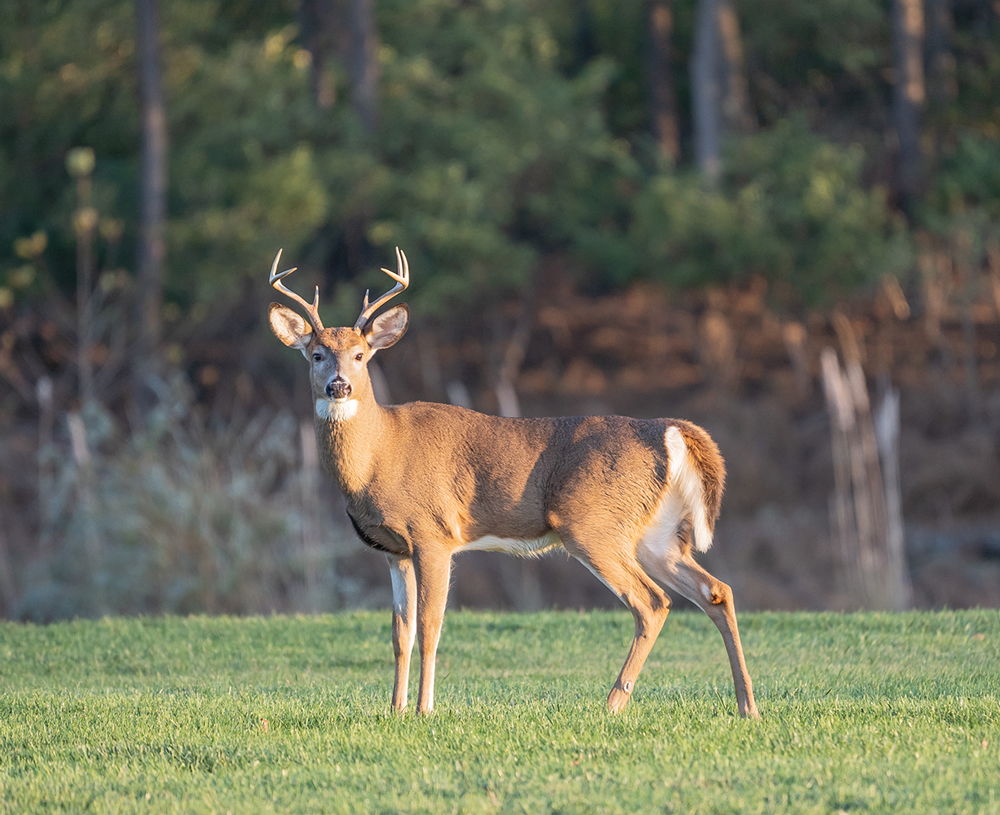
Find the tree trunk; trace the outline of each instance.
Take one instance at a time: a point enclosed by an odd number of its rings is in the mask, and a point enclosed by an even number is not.
[[[301,0],[299,8],[299,22],[303,45],[311,54],[310,73],[310,85],[315,103],[319,109],[328,109],[336,103],[336,88],[330,73],[326,70],[328,59],[337,51],[334,34],[339,28],[335,25],[336,13],[333,0]]]
[[[671,57],[674,20],[671,0],[647,0],[646,9],[649,36],[646,72],[651,117],[651,130],[662,157],[675,164],[680,160],[680,144],[678,118]]]
[[[595,23],[593,11],[589,2],[576,2],[576,11],[574,24],[573,51],[569,70],[572,76],[577,74],[593,59],[598,55],[598,49],[595,43]]]
[[[753,119],[750,108],[748,82],[738,20],[733,0],[717,0],[716,21],[719,34],[719,57],[721,61],[719,68],[722,94],[721,98],[723,131],[726,136],[746,134],[753,131]]]
[[[993,35],[993,30],[1000,15],[1000,9],[996,9],[996,4],[994,0],[973,0],[972,4],[972,11],[975,16],[974,21],[973,30],[976,36],[983,37],[989,37]]]
[[[924,21],[922,0],[892,0],[892,28],[895,82],[893,94],[893,119],[898,141],[897,174],[899,190],[904,209],[908,211],[921,190],[923,170],[920,143],[921,116],[925,101],[925,84],[923,66]]]
[[[957,97],[956,61],[952,48],[954,28],[953,0],[926,0],[926,55],[928,91],[930,102],[939,111]]]
[[[952,48],[954,28],[953,0],[926,0],[926,57],[928,102],[933,131],[933,147],[935,161],[942,155],[944,130],[943,123],[947,121],[949,108],[954,104],[958,93],[955,57]]]
[[[378,93],[380,73],[379,58],[380,42],[374,16],[374,0],[350,0],[349,11],[349,31],[350,43],[348,52],[347,67],[352,94],[352,104],[367,131],[372,134],[377,127],[379,114]]]
[[[302,525],[301,553],[304,582],[304,597],[299,598],[305,613],[316,613],[323,608],[323,599],[319,590],[323,582],[322,575],[324,540],[322,532],[324,528],[323,505],[320,498],[320,469],[315,432],[312,419],[300,422],[300,449],[302,465],[300,478],[301,498],[300,518]]]
[[[831,435],[836,493],[830,499],[831,530],[844,584],[853,601],[867,608],[903,610],[912,604],[912,591],[905,560],[898,457],[899,429],[899,395],[889,387],[873,417],[856,338],[848,320],[842,314],[835,314],[834,323],[842,348],[845,365],[842,369],[832,348],[826,347],[821,354],[822,379],[831,421]]]
[[[67,163],[71,172],[77,177],[77,206],[73,219],[77,245],[77,362],[81,405],[88,405],[94,398],[92,347],[93,335],[93,287],[94,265],[93,239],[98,220],[97,212],[92,206],[92,174],[94,163],[94,152],[89,148],[76,148],[70,152]]]
[[[721,147],[725,137],[749,132],[752,128],[747,81],[737,15],[732,0],[699,0],[697,14],[691,70],[692,80],[692,97],[696,160],[709,185],[716,185],[721,175]]]
[[[913,595],[905,560],[905,542],[902,510],[900,469],[899,464],[900,410],[899,391],[887,386],[873,417],[873,424],[880,461],[882,465],[885,500],[887,585],[892,608],[905,609],[912,606]]]
[[[11,548],[9,544],[5,526],[0,516],[0,616],[7,619],[11,614],[18,598],[17,587],[11,554]]]
[[[142,138],[140,190],[140,232],[139,237],[136,312],[135,316],[137,332],[131,368],[135,396],[142,410],[149,373],[156,373],[161,330],[160,316],[162,303],[163,273],[166,253],[165,234],[167,179],[167,134],[159,42],[159,24],[156,0],[136,0],[137,35]]]
[[[697,12],[691,67],[692,104],[695,157],[699,168],[710,186],[717,186],[721,173],[721,152],[722,126],[720,106],[721,90],[716,66],[718,62],[719,41],[718,30],[716,24],[718,0],[699,0]]]

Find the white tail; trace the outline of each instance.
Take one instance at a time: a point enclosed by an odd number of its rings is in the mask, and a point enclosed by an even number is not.
[[[691,459],[687,446],[679,429],[675,426],[667,429],[666,440],[670,464],[670,481],[673,488],[671,493],[677,495],[680,516],[678,522],[687,519],[691,525],[696,550],[705,553],[711,547],[713,540],[713,530],[708,518],[708,510],[705,503],[703,475]]]
[[[408,327],[408,307],[400,304],[376,316],[376,310],[410,284],[406,256],[397,248],[397,273],[383,269],[397,284],[370,305],[367,294],[361,314],[352,328],[324,328],[318,314],[318,291],[312,304],[287,290],[280,280],[295,269],[278,273],[276,256],[269,282],[305,308],[309,322],[289,308],[272,302],[268,316],[273,331],[284,344],[299,349],[310,362],[315,425],[322,462],[343,491],[351,521],[362,542],[387,554],[394,594],[392,627],[396,666],[392,705],[397,711],[406,708],[410,657],[415,638],[420,643],[421,661],[418,712],[429,712],[433,706],[435,656],[445,609],[452,556],[462,550],[490,549],[531,556],[562,546],[602,580],[634,614],[636,636],[606,703],[613,713],[625,707],[643,664],[667,616],[671,604],[665,588],[677,591],[705,611],[721,631],[731,665],[739,711],[746,716],[758,716],[739,636],[731,589],[696,564],[691,551],[710,548],[724,482],[724,464],[715,444],[704,430],[683,420],[637,420],[619,416],[516,419],[487,416],[461,407],[419,402],[385,408],[375,402],[367,366],[373,354],[398,342]]]

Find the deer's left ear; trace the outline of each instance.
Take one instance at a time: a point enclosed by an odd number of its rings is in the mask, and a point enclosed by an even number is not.
[[[408,325],[408,305],[400,304],[372,319],[365,327],[362,332],[373,351],[389,347],[396,343],[406,332]]]

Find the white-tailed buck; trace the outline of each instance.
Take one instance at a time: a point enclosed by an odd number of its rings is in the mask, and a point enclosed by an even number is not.
[[[696,564],[692,553],[709,549],[723,489],[724,465],[716,445],[701,427],[676,419],[638,420],[624,417],[500,418],[454,406],[421,402],[383,408],[375,400],[367,366],[374,353],[397,343],[408,327],[408,306],[400,304],[376,316],[377,309],[409,285],[406,257],[397,249],[397,273],[383,269],[397,284],[371,304],[366,293],[362,312],[352,328],[324,328],[318,313],[319,291],[310,305],[279,282],[295,269],[277,272],[280,250],[270,271],[270,284],[305,308],[308,321],[284,305],[270,304],[270,327],[285,345],[300,350],[310,363],[316,434],[322,463],[342,489],[351,521],[363,543],[387,553],[393,590],[392,636],[396,662],[392,706],[397,712],[406,708],[410,657],[415,636],[421,653],[418,713],[432,711],[436,652],[447,599],[452,556],[464,550],[498,550],[530,556],[561,546],[593,572],[633,613],[636,631],[629,653],[606,702],[611,712],[622,710],[671,606],[664,587],[678,591],[707,613],[722,633],[730,662],[740,714],[757,718],[758,714],[740,641],[731,589]]]

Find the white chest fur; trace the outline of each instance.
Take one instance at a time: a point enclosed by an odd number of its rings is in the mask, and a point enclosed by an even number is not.
[[[323,420],[330,419],[334,421],[346,421],[353,418],[357,413],[359,404],[357,400],[353,399],[349,399],[341,401],[331,400],[324,398],[317,398],[315,404],[316,415]]]

